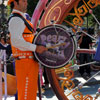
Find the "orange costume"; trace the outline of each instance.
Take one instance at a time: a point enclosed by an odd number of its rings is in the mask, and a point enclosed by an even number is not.
[[[15,58],[19,58],[19,60],[16,60],[15,63],[16,72],[17,82],[18,96],[18,100],[36,100],[37,90],[38,74],[39,66],[37,62],[35,61],[34,60],[32,51],[22,51],[12,45],[12,49],[13,55]],[[26,27],[23,34],[23,37],[25,41],[32,43],[34,36],[32,32]],[[34,26],[27,20],[26,20],[29,24],[32,28]]]

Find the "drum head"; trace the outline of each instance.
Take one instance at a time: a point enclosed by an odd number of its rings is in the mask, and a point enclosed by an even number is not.
[[[38,45],[42,45],[49,48],[48,51],[45,52],[41,54],[36,53],[35,51],[34,55],[35,53],[35,56],[40,63],[44,66],[51,68],[59,68],[65,66],[69,61],[70,60],[71,60],[75,53],[76,49],[75,42],[73,37],[71,33],[67,32],[67,30],[63,27],[60,25],[51,25],[53,26],[49,26],[42,29],[36,36],[33,42],[33,43]]]

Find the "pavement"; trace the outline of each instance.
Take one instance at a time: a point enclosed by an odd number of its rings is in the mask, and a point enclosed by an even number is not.
[[[91,77],[94,76],[96,76],[94,78],[90,78],[88,79],[85,77],[81,77],[79,73],[76,71],[75,73],[75,77],[72,79],[74,82],[76,86],[80,83],[83,83],[84,84],[83,88],[79,90],[84,96],[88,94],[89,94],[93,97],[97,96],[96,95],[96,91],[97,93],[99,86],[100,88],[100,75],[99,71],[92,71],[91,73]],[[58,100],[53,91],[52,88],[47,88],[49,89],[46,89],[44,93],[42,95],[42,100]],[[66,95],[71,92],[72,91],[70,91],[66,89],[65,88],[64,92]],[[71,100],[76,100],[71,96],[69,96],[68,99]],[[95,100],[100,100],[100,97],[97,99]],[[37,97],[37,100],[39,100],[39,97]],[[61,76],[63,76],[62,74]]]
[[[75,77],[72,79],[75,83],[76,87],[80,82],[84,84],[83,88],[81,89],[80,90],[80,91],[84,96],[88,94],[89,94],[93,97],[95,97],[97,91],[100,86],[100,73],[97,72],[99,71],[92,71],[91,75],[92,73],[92,76],[96,74],[97,73],[99,74],[97,75],[93,78],[87,82],[88,79],[84,78],[86,77],[81,77],[77,71],[75,73]],[[56,96],[51,87],[50,86],[47,90],[46,88],[44,93],[42,93],[42,100],[58,100]],[[66,89],[65,88],[64,92],[66,95],[72,91],[70,89],[70,91]],[[14,95],[13,97],[7,96],[9,97],[5,100],[15,100]],[[76,100],[71,96],[69,96],[68,99],[71,100]],[[37,94],[37,100],[39,100],[39,94]],[[95,100],[100,100],[100,97],[97,99]],[[5,98],[1,99],[4,100],[4,99]]]
[[[78,73],[78,71],[76,71],[74,74],[75,74],[75,77],[74,80],[80,81],[79,82],[84,83],[84,85],[87,85],[90,86],[90,85],[96,85],[96,84],[100,84],[100,72],[99,71],[93,71],[91,72],[91,77],[87,78],[86,76],[88,75],[86,75],[83,77],[80,76],[80,74]],[[94,76],[94,77],[93,76]],[[93,78],[92,77],[93,77]]]

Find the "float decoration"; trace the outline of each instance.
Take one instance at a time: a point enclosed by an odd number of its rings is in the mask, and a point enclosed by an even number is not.
[[[55,24],[62,24],[60,23],[65,22],[75,30],[77,30],[76,26],[82,26],[83,22],[82,16],[83,17],[89,12],[91,15],[92,13],[92,11],[91,10],[96,7],[100,4],[100,1],[98,0],[89,0],[86,2],[83,0],[58,0],[60,1],[56,0],[52,0],[47,7],[47,9],[45,11],[44,16],[43,14],[40,24],[40,26],[38,27],[42,28],[48,25],[50,25],[50,21],[53,20],[55,21]],[[49,80],[54,91],[59,100],[68,100],[68,96],[67,96],[62,93],[62,89],[63,91],[64,87],[67,87],[67,89],[73,89],[74,85],[75,84],[71,81],[70,81],[72,77],[71,76],[73,74],[68,74],[69,76],[62,78],[58,77],[55,72],[56,72],[56,70],[52,69],[46,69],[49,79]],[[92,99],[94,98],[89,95],[83,96],[83,94],[79,92],[78,88],[74,90],[68,95],[73,94],[74,99],[77,100],[94,100]],[[68,70],[68,73],[73,73],[75,72],[71,70],[70,67],[64,67],[64,75],[67,75],[65,74]],[[73,16],[73,20],[74,21],[70,22],[67,20],[64,19],[68,16]],[[61,80],[62,81],[61,88],[60,87],[58,81],[59,80]],[[82,3],[83,3],[80,7],[79,5],[80,1]],[[59,74],[60,72],[57,69],[57,71]],[[96,51],[91,51],[91,53],[92,53]],[[80,85],[78,86],[82,88],[82,86]],[[89,52],[88,50],[84,52]],[[61,68],[60,70],[62,71]],[[71,65],[70,63],[69,65]],[[59,94],[58,92],[59,90]]]

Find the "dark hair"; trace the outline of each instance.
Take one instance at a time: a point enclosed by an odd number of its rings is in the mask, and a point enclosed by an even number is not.
[[[10,7],[11,7],[11,11],[14,7],[14,2],[11,2]],[[14,0],[18,3],[19,3],[19,0]]]

